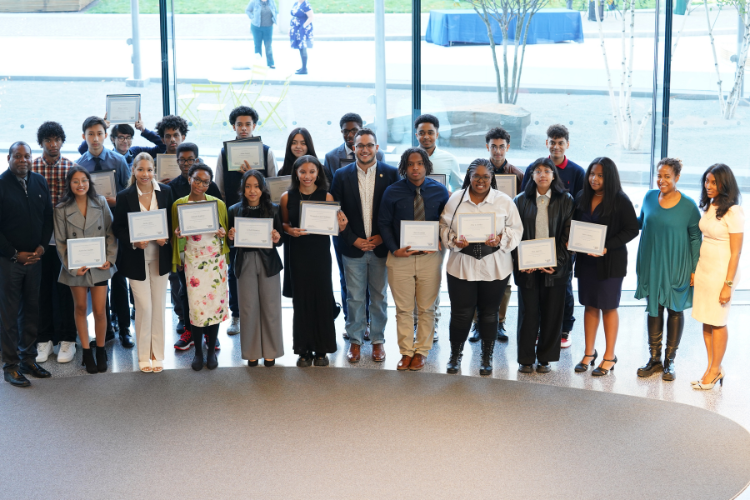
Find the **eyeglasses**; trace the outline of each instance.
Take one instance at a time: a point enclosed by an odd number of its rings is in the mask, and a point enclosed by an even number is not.
[[[533,175],[546,176],[550,175],[554,175],[552,171],[553,170],[551,170],[547,168],[539,168],[534,170]]]
[[[191,180],[193,183],[199,186],[209,187],[211,181],[204,181],[194,177],[192,177]]]
[[[471,180],[475,181],[479,181],[481,180],[485,181],[490,182],[492,177],[489,175],[482,175],[472,174],[471,176]]]
[[[196,159],[178,159],[177,162],[180,165],[191,165],[195,163],[196,161]]]
[[[364,149],[372,150],[377,146],[374,144],[371,143],[367,144],[357,144],[355,147],[355,149],[360,150],[360,151]]]
[[[120,141],[130,142],[133,140],[132,136],[122,135],[115,137],[115,140]]]

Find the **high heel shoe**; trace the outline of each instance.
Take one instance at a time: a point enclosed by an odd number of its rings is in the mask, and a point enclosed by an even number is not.
[[[87,349],[82,349],[83,355],[82,366],[85,366],[88,373],[93,374],[98,373],[98,370],[94,356],[91,348]]]
[[[108,357],[104,346],[96,346],[96,361],[97,367],[99,372],[106,372],[108,368]]]
[[[587,355],[585,354],[581,362],[577,364],[574,368],[575,372],[586,372],[590,366],[594,366],[596,360],[598,356],[596,349],[593,355]],[[588,357],[593,357],[590,363],[584,363],[584,360]]]
[[[717,382],[723,387],[724,372],[722,370],[713,381],[709,384],[705,384],[701,382],[692,386],[694,390],[712,390]]]
[[[603,362],[612,362],[613,364],[611,368],[609,369],[602,369],[601,365],[592,371],[592,376],[598,377],[607,375],[610,371],[614,371],[615,365],[618,360],[616,355],[613,360],[611,360],[603,359]]]

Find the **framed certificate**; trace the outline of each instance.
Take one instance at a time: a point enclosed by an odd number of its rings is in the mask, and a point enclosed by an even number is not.
[[[490,236],[495,234],[495,212],[491,213],[461,213],[457,214],[457,224],[459,237],[463,236],[468,243],[484,243]]]
[[[117,193],[115,178],[115,171],[113,170],[108,171],[94,172],[90,173],[91,177],[91,181],[95,188],[97,194],[107,197],[116,197]]]
[[[235,230],[234,247],[259,248],[273,248],[273,243],[271,233],[273,229],[273,218],[255,218],[237,217],[235,220]]]
[[[439,222],[435,221],[406,221],[402,220],[400,230],[400,248],[411,246],[410,251],[418,250],[419,251],[439,251]]]
[[[227,165],[229,171],[240,171],[244,161],[247,161],[252,169],[264,169],[263,156],[263,144],[259,137],[249,139],[224,142],[224,146],[227,157]]]
[[[526,240],[519,243],[518,250],[518,256],[519,270],[556,267],[557,265],[555,238],[543,238],[541,239]]]
[[[517,194],[517,179],[516,175],[510,174],[496,174],[495,176],[497,187],[499,191],[503,192],[513,199]]]
[[[172,180],[173,179],[180,176],[182,173],[178,163],[176,155],[166,154],[157,154],[155,178],[159,180],[166,179]]]
[[[141,103],[141,94],[116,94],[116,95],[106,95],[106,111],[108,121],[112,124],[131,123],[135,123],[138,119]]]
[[[214,233],[219,230],[218,211],[218,205],[217,201],[204,201],[191,203],[177,205],[178,219],[181,234],[185,236],[209,233]]]
[[[338,213],[340,209],[339,203],[333,202],[322,202],[301,201],[300,224],[300,228],[304,229],[310,234],[330,235],[337,236],[339,233],[338,220]]]
[[[271,201],[276,204],[280,203],[281,196],[284,192],[288,191],[291,186],[291,177],[289,174],[288,176],[270,177],[266,179],[266,183],[269,189],[271,196]]]
[[[68,239],[67,241],[68,263],[68,270],[78,269],[82,267],[94,268],[101,267],[106,262],[106,244],[105,237],[95,237],[91,238],[86,238]]]
[[[573,220],[571,222],[568,249],[577,252],[602,256],[604,252],[607,226],[598,224],[589,223]]]
[[[445,174],[430,174],[425,177],[430,178],[440,183],[444,186],[448,185],[447,184],[447,175]]]
[[[169,238],[169,233],[167,221],[166,209],[159,209],[154,211],[142,212],[129,212],[128,216],[129,236],[131,243],[156,240]]]

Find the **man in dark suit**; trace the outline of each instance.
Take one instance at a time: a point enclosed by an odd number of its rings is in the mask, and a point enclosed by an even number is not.
[[[370,339],[372,343],[372,360],[378,362],[385,361],[384,340],[384,331],[387,319],[387,276],[386,259],[388,252],[381,237],[377,222],[381,199],[387,187],[399,180],[397,169],[377,160],[378,145],[375,134],[372,130],[364,128],[355,133],[354,148],[356,152],[356,162],[336,170],[331,188],[332,197],[341,204],[341,208],[348,220],[347,227],[339,234],[339,240],[345,277],[348,286],[347,301],[349,313],[346,322],[346,331],[350,340],[350,347],[347,356],[350,362],[358,362],[366,328],[366,296],[369,288],[369,308],[371,319]]]
[[[42,269],[41,258],[50,240],[53,229],[52,206],[50,192],[44,177],[31,171],[32,163],[31,147],[24,142],[17,142],[10,146],[8,158],[9,168],[0,177],[0,341],[2,348],[4,379],[15,387],[27,387],[31,385],[25,374],[38,378],[46,378],[52,375],[36,363],[37,352],[36,341],[40,313],[39,304]]]

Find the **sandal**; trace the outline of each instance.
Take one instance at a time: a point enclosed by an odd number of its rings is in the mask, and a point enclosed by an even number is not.
[[[152,360],[153,372],[156,373],[161,373],[163,370],[163,361]]]
[[[140,371],[146,373],[150,373],[154,371],[151,365],[151,361],[148,361],[144,362],[138,362]]]

